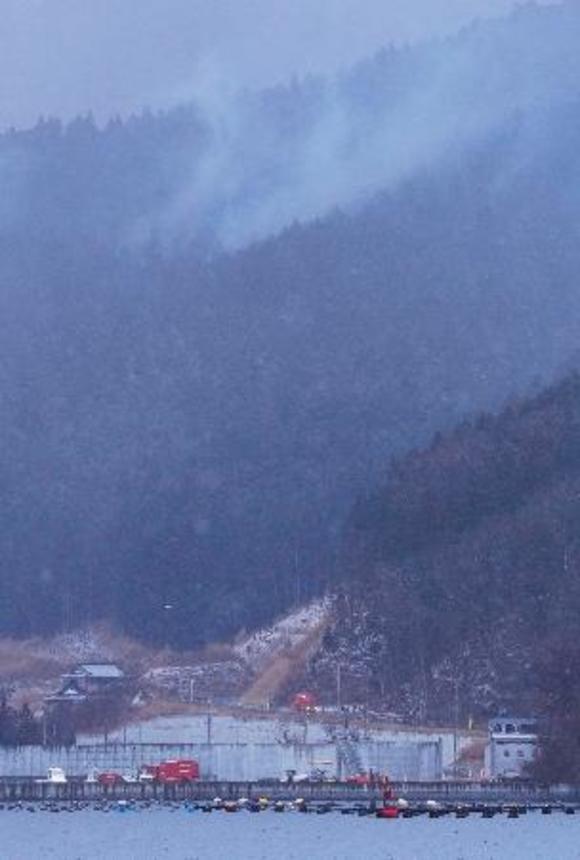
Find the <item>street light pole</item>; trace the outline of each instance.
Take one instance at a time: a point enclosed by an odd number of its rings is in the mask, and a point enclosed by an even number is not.
[[[163,606],[164,616],[164,646],[167,651],[169,648],[169,642],[170,620],[170,614],[173,609],[173,604],[169,603],[165,603]]]
[[[211,708],[212,702],[211,698],[208,698],[207,703],[207,743],[209,747],[212,742],[212,713]]]
[[[453,754],[455,770],[456,770],[458,751],[458,742],[459,720],[459,682],[457,678],[455,679],[454,698],[454,725],[453,748]]]

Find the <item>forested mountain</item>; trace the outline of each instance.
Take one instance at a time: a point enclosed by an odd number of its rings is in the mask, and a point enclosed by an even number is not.
[[[0,418],[0,630],[12,634],[46,633],[106,616],[135,634],[183,646],[233,634],[324,588],[334,578],[342,525],[354,498],[379,477],[390,456],[420,444],[474,410],[495,408],[508,397],[552,376],[577,348],[578,318],[580,107],[575,47],[580,17],[571,5],[559,9],[526,8],[504,23],[479,25],[448,42],[404,51],[387,51],[333,83],[314,81],[243,98],[227,107],[225,129],[206,105],[114,123],[100,131],[86,118],[63,129],[55,120],[0,138]],[[486,56],[504,60],[492,72]],[[490,110],[475,111],[479,95]],[[540,56],[544,72],[531,73]]]
[[[511,402],[497,417],[484,413],[457,426],[451,433],[436,436],[429,448],[410,453],[392,464],[383,489],[360,503],[352,515],[344,556],[345,588],[336,629],[326,643],[336,653],[355,644],[359,672],[367,675],[367,682],[391,701],[392,707],[421,718],[456,720],[455,707],[460,718],[490,716],[502,707],[520,713],[535,710],[560,718],[566,711],[566,698],[576,701],[580,682],[576,661],[580,596],[580,376],[576,373],[531,399]]]

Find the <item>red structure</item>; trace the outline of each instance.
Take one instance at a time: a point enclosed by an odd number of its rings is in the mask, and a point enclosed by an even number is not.
[[[104,786],[114,786],[124,782],[124,778],[121,774],[114,772],[103,772],[98,775],[97,779],[98,783]]]
[[[292,704],[295,710],[303,712],[307,712],[312,711],[316,708],[317,702],[316,696],[312,692],[306,691],[301,691],[294,696]]]
[[[386,776],[381,779],[381,783],[383,787],[383,805],[376,810],[376,818],[394,819],[398,818],[401,810],[396,801],[393,789],[388,778]]]
[[[145,770],[154,780],[163,784],[184,783],[195,781],[200,779],[200,774],[199,763],[194,760],[168,760],[157,765],[146,766]]]
[[[379,774],[370,769],[370,771],[353,774],[346,777],[345,782],[351,785],[363,787],[379,787],[383,789],[383,800],[390,799],[393,795],[388,776]]]

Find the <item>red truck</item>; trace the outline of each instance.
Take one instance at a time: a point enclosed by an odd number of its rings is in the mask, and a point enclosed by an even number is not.
[[[194,760],[174,759],[176,760],[167,760],[157,765],[148,765],[144,767],[139,777],[140,781],[144,781],[148,779],[164,784],[173,784],[193,782],[200,779],[200,772],[199,763]]]
[[[114,786],[123,783],[125,780],[123,776],[116,772],[109,771],[100,773],[97,777],[97,781],[100,785],[107,786]]]
[[[388,776],[377,773],[371,770],[368,772],[362,772],[355,774],[346,777],[345,782],[350,785],[361,787],[382,787],[384,792],[385,791],[390,788],[390,785]]]

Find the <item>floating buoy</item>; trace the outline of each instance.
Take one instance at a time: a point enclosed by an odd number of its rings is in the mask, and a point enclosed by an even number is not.
[[[400,812],[399,808],[395,805],[385,805],[385,806],[378,808],[375,813],[377,818],[386,819],[394,819],[398,818]]]

